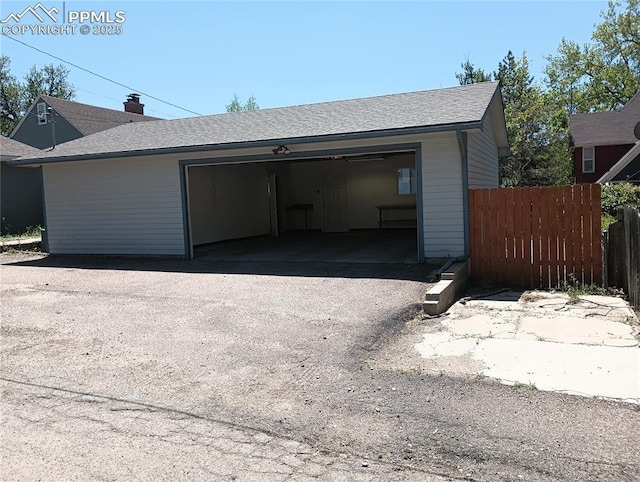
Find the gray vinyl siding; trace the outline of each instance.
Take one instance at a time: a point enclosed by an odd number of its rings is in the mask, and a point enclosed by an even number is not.
[[[11,137],[15,140],[39,149],[43,149],[50,148],[53,144],[53,129],[50,123],[39,125],[37,117],[37,105],[33,104],[33,109],[27,112],[26,116],[18,128]],[[76,139],[84,136],[81,132],[63,117],[56,113],[55,116],[55,139],[57,145]]]
[[[455,257],[464,255],[464,225],[462,183],[462,169],[460,153],[455,133],[429,136],[422,144],[422,169],[424,248],[426,257]]]
[[[64,254],[131,254],[154,255],[184,255],[183,219],[178,160],[129,159],[64,163],[43,166],[47,225],[50,252]]]
[[[468,176],[470,189],[499,187],[498,154],[498,149],[496,145],[492,123],[490,115],[486,115],[483,124],[483,128],[481,132],[470,133],[468,136]]]

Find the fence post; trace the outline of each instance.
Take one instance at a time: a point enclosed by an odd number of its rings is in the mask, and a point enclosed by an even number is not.
[[[609,231],[607,230],[602,233],[601,243],[602,251],[602,285],[605,289],[609,287],[609,275],[608,271],[609,263],[608,265],[609,243],[610,242],[609,235]]]

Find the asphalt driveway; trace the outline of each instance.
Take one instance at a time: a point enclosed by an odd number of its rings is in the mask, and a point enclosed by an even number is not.
[[[414,318],[427,285],[429,268],[418,266],[365,266],[210,263],[164,260],[24,256],[2,254],[2,335],[0,356],[2,385],[1,473],[6,480],[532,480],[634,480],[640,478],[638,457],[640,413],[635,405],[513,388],[483,381],[433,375],[420,370],[377,368],[374,364]]]

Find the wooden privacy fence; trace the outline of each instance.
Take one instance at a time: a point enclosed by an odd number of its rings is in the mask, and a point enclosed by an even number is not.
[[[630,303],[636,310],[640,310],[640,210],[627,206],[618,211],[618,221],[610,225],[608,230],[603,234],[605,263],[605,286],[621,288],[628,295]]]
[[[562,282],[574,280],[589,285],[602,283],[601,210],[601,193],[599,184],[565,186],[483,189],[469,191],[470,247],[470,275],[476,281],[495,283],[524,288],[557,288]]]

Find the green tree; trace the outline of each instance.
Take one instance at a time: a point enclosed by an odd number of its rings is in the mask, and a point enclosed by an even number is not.
[[[24,89],[10,70],[10,58],[3,54],[0,58],[0,101],[1,107],[0,130],[0,134],[7,136],[12,130],[22,116],[23,108],[23,95]]]
[[[601,12],[601,22],[595,26],[590,42],[583,45],[563,38],[555,55],[547,56],[548,64],[545,71],[547,77],[546,84],[550,90],[555,91],[568,114],[616,109],[622,107],[640,88],[640,0],[610,0],[606,11]]]
[[[568,151],[567,116],[563,109],[558,107],[557,99],[552,93],[546,92],[531,76],[526,52],[518,59],[510,50],[503,60],[499,62],[497,71],[492,75],[474,67],[469,60],[462,64],[463,72],[455,75],[461,85],[475,83],[494,79],[500,81],[507,131],[511,154],[501,159],[499,168],[501,185],[505,187],[512,186],[563,184],[569,181],[571,174],[571,159]]]
[[[246,103],[242,103],[235,93],[230,104],[225,105],[226,111],[229,112],[235,112],[253,110],[258,110],[259,106],[256,99],[253,95],[247,99]]]
[[[0,58],[0,104],[2,108],[0,122],[0,134],[8,136],[33,102],[39,95],[43,94],[71,100],[75,98],[75,90],[68,80],[69,70],[60,64],[56,68],[53,64],[38,68],[34,65],[25,77],[24,82],[20,82],[10,71],[10,58],[3,54]]]
[[[498,70],[494,74],[494,78],[500,81],[511,154],[500,161],[500,177],[502,186],[544,185],[568,183],[571,173],[571,159],[568,151],[567,118],[565,113],[554,104],[555,95],[545,92],[530,74],[529,62],[525,52],[517,59],[510,50],[505,57],[498,65]]]
[[[25,78],[25,100],[29,105],[36,100],[39,95],[43,94],[58,98],[71,99],[75,98],[75,88],[68,81],[69,70],[62,65],[56,67],[52,64],[39,69],[34,65]]]
[[[471,62],[468,57],[465,62],[461,64],[462,72],[456,74],[456,77],[460,84],[461,85],[466,85],[479,83],[484,82],[488,82],[492,80],[492,77],[490,73],[488,74],[482,69],[477,69]]]

